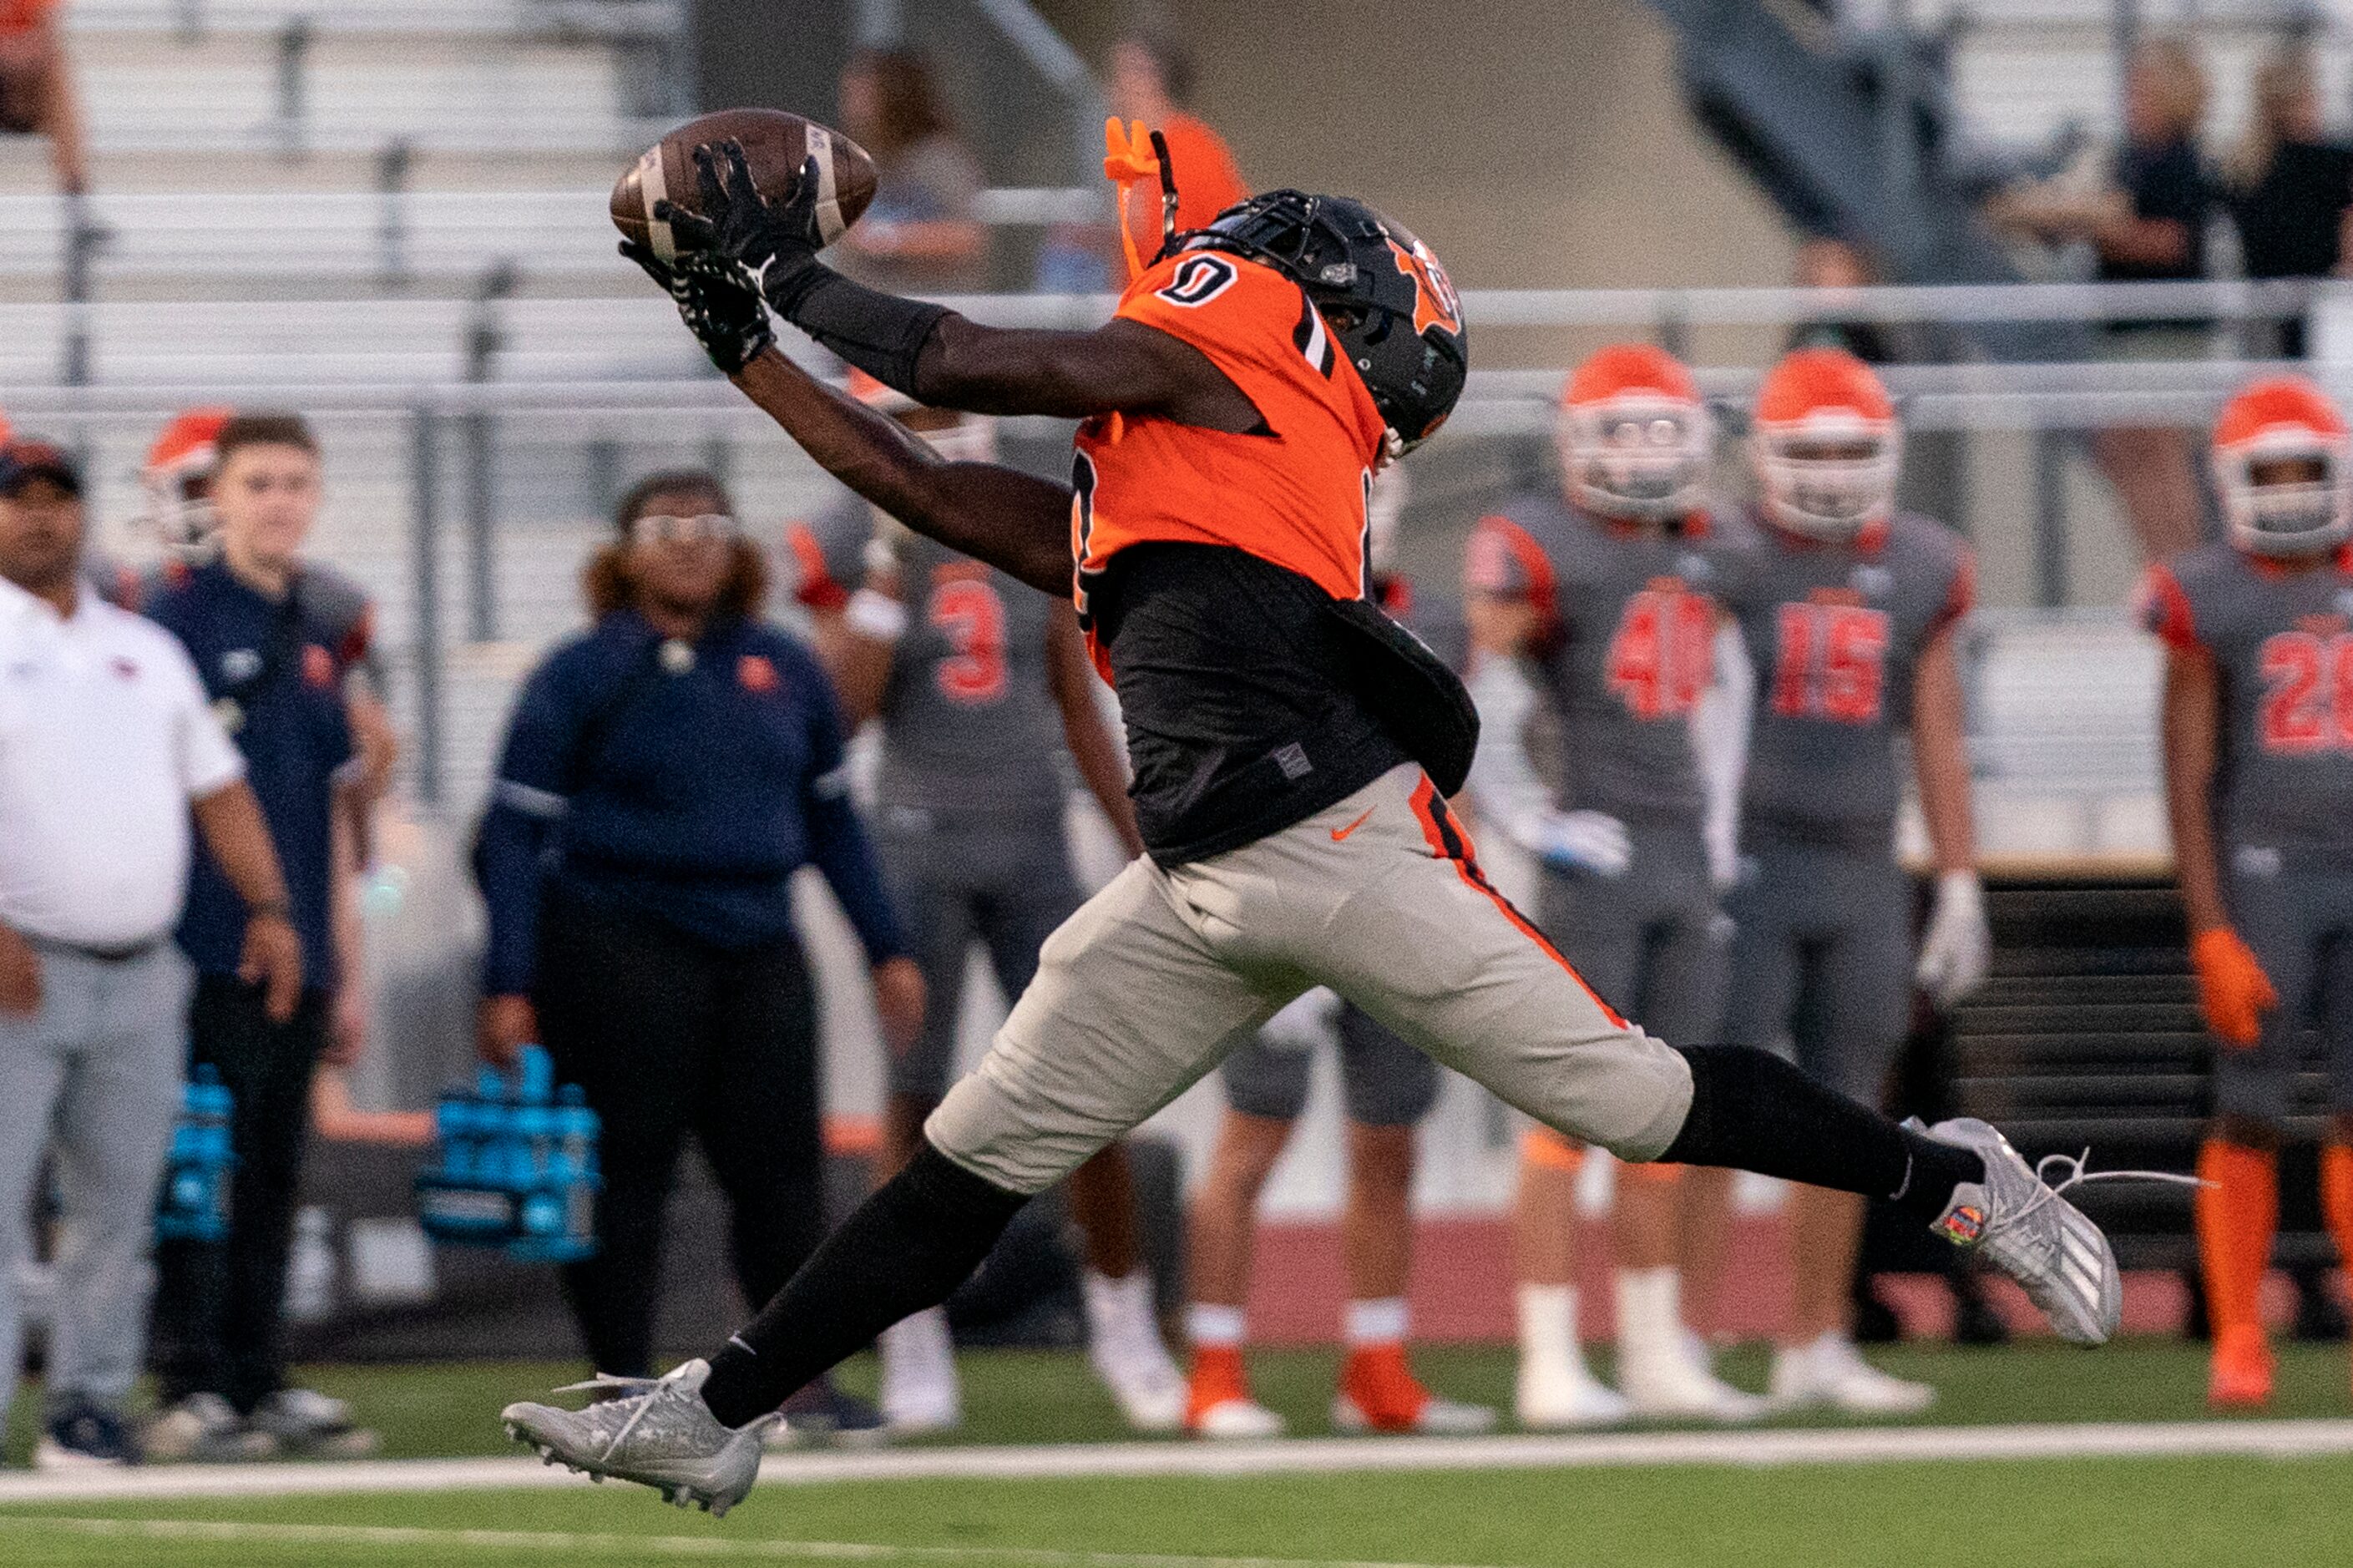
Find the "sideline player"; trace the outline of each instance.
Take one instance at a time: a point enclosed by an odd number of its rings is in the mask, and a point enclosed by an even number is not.
[[[1543,867],[1537,924],[1598,990],[1670,1039],[1714,1040],[1722,1022],[1727,922],[1719,909],[1703,820],[1707,805],[1694,725],[1711,677],[1718,607],[1710,595],[1725,549],[1709,523],[1704,488],[1712,449],[1707,414],[1686,368],[1655,346],[1620,343],[1596,352],[1565,383],[1556,432],[1563,479],[1558,490],[1515,498],[1473,531],[1466,562],[1467,608],[1480,662],[1472,685],[1485,723],[1470,787],[1482,819],[1507,835]],[[1728,1194],[1728,1173],[1657,1163],[1620,1166],[1615,1223],[1619,1397],[1587,1370],[1577,1342],[1571,1235],[1582,1149],[1541,1126],[1525,1136],[1514,1222],[1521,1342],[1517,1404],[1523,1426],[1600,1425],[1628,1415],[1752,1420],[1762,1403],[1716,1378],[1682,1316],[1682,1257],[1710,1276]],[[1523,738],[1535,699],[1531,675],[1549,701],[1552,742],[1539,769]]]
[[[1890,1198],[1945,1236],[1976,1240],[2079,1342],[2103,1342],[2116,1328],[2121,1281],[2103,1236],[1981,1121],[1903,1129],[1761,1050],[1668,1046],[1619,1017],[1492,888],[1443,798],[1467,772],[1477,726],[1459,681],[1365,598],[1365,495],[1372,472],[1430,435],[1451,411],[1468,368],[1460,302],[1429,247],[1356,201],[1284,191],[1254,197],[1142,269],[1109,325],[1089,331],[1004,331],[855,284],[818,262],[814,164],[785,200],[761,198],[739,147],[698,149],[701,216],[664,203],[656,213],[708,257],[665,279],[711,357],[825,468],[911,527],[1050,592],[1075,584],[1093,649],[1121,697],[1148,858],[1132,863],[1047,942],[1039,971],[977,1069],[950,1090],[910,1165],[868,1200],[727,1346],[654,1381],[623,1380],[583,1411],[518,1403],[501,1413],[510,1432],[557,1462],[644,1482],[681,1503],[724,1510],[749,1491],[765,1430],[783,1397],[908,1313],[944,1299],[1026,1202],[1213,1068],[1229,1039],[1319,982],[1538,1120],[1628,1159],[1728,1164]],[[817,382],[776,353],[763,302],[834,353],[927,405],[1082,417],[1071,489],[996,466],[944,463],[884,416]]]
[[[1415,1127],[1434,1105],[1440,1085],[1438,1065],[1358,1009],[1319,986],[1296,999],[1227,1056],[1219,1070],[1228,1105],[1207,1171],[1188,1211],[1188,1321],[1193,1354],[1186,1426],[1199,1436],[1226,1438],[1271,1437],[1284,1430],[1282,1416],[1252,1399],[1241,1357],[1258,1200],[1307,1102],[1314,1053],[1328,1042],[1336,1056],[1346,1110],[1346,1197],[1340,1227],[1348,1295],[1342,1328],[1346,1350],[1333,1405],[1333,1424],[1343,1431],[1465,1433],[1492,1427],[1493,1410],[1435,1396],[1413,1373],[1407,1354],[1412,1244],[1410,1191],[1415,1164]],[[1370,493],[1367,542],[1374,595],[1385,610],[1436,644],[1461,640],[1428,616],[1409,579],[1393,565],[1395,537],[1406,494],[1403,470],[1389,469],[1376,479]]]
[[[1095,703],[1097,682],[1071,607],[910,531],[850,494],[787,534],[801,572],[796,597],[812,612],[818,650],[834,679],[849,722],[881,721],[875,837],[893,900],[926,981],[925,1025],[912,1047],[890,1060],[880,1180],[897,1173],[921,1147],[922,1127],[953,1080],[967,950],[979,940],[1009,1001],[1028,987],[1043,942],[1082,902],[1064,838],[1065,748],[1131,858],[1142,855],[1118,740]],[[1070,1209],[1086,1242],[1082,1284],[1092,1363],[1134,1428],[1173,1431],[1182,1420],[1185,1384],[1158,1334],[1151,1274],[1139,1258],[1133,1183],[1123,1145],[1114,1142],[1071,1174]],[[944,1310],[932,1307],[882,1334],[880,1405],[893,1428],[912,1432],[948,1430],[961,1422],[960,1391]],[[993,461],[996,435],[987,416],[923,408],[869,377],[858,376],[859,394],[954,460]]]
[[[2143,620],[2168,647],[2163,717],[2165,773],[2177,865],[2204,1015],[2216,1041],[2212,1121],[2199,1157],[2196,1223],[2213,1334],[2209,1394],[2218,1407],[2259,1407],[2271,1396],[2274,1365],[2258,1305],[2277,1222],[2276,1162],[2308,1026],[2317,1026],[2327,1048],[2330,1120],[2321,1159],[2322,1214],[2343,1258],[2353,1259],[2353,448],[2342,414],[2317,385],[2297,375],[2253,382],[2225,406],[2214,432],[2211,468],[2229,535],[2150,568],[2141,596]]]
[[[1735,922],[1725,1038],[1761,1049],[1791,1039],[1800,1067],[1860,1103],[1877,1105],[1889,1064],[1905,1034],[1914,979],[1947,1008],[1983,981],[1990,947],[1977,875],[1961,692],[1951,633],[1972,604],[1973,556],[1950,529],[1894,509],[1901,431],[1879,378],[1845,350],[1808,347],[1785,355],[1759,385],[1750,443],[1760,491],[1756,545],[1725,577],[1720,595],[1736,616],[1757,685],[1742,798],[1740,876],[1725,904]],[[1792,1189],[1789,1213],[1795,1296],[1789,1325],[1773,1364],[1767,1397],[1782,1407],[1826,1405],[1849,1413],[1894,1415],[1926,1409],[1936,1391],[1873,1368],[1852,1342],[1850,1287],[1864,1210],[1861,1196],[1816,1185]],[[1935,907],[1915,967],[1908,949],[1912,884],[1893,856],[1901,742],[1907,732],[1937,877]]]

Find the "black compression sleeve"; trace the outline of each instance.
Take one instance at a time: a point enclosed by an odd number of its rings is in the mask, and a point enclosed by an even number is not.
[[[776,312],[845,361],[910,397],[917,396],[914,370],[923,348],[941,320],[953,313],[944,307],[890,294],[858,284],[812,259],[782,277],[764,282],[764,292]]]
[[[1681,1050],[1692,1068],[1694,1093],[1691,1112],[1661,1162],[1734,1167],[1808,1184],[1895,1201],[1905,1212],[1931,1224],[1942,1215],[1957,1183],[1983,1181],[1983,1163],[1977,1152],[1915,1133],[1820,1083],[1776,1055],[1746,1047],[1697,1047]]]
[[[776,1408],[789,1396],[909,1314],[940,1303],[977,1267],[1026,1200],[964,1170],[926,1142],[903,1170],[872,1195],[828,1237],[757,1315],[715,1355],[702,1394],[717,1420],[736,1427]]]

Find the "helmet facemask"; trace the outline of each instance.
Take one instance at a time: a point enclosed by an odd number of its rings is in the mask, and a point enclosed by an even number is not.
[[[1758,426],[1755,436],[1755,458],[1767,514],[1777,524],[1794,532],[1828,541],[1848,541],[1889,517],[1894,507],[1900,451],[1900,433],[1893,422],[1865,418],[1847,409],[1822,409],[1791,424]]]
[[[218,519],[210,496],[215,469],[208,448],[174,466],[147,469],[141,477],[145,503],[142,520],[170,557],[194,563],[206,561],[218,546]]]
[[[2306,428],[2289,426],[2270,428],[2253,439],[2216,450],[2213,460],[2216,485],[2233,544],[2249,553],[2272,558],[2299,558],[2333,550],[2353,533],[2353,476],[2348,476],[2347,440]]]
[[[1711,448],[1710,423],[1704,407],[1683,399],[1630,392],[1592,405],[1571,405],[1562,409],[1556,431],[1556,443],[1571,493],[1579,505],[1601,516],[1636,521],[1672,521],[1687,516],[1699,507]]]

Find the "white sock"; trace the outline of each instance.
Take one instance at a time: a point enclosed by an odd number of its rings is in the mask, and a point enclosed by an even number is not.
[[[1344,1313],[1344,1342],[1351,1349],[1402,1343],[1407,1336],[1409,1323],[1409,1304],[1403,1297],[1348,1301]]]
[[[1525,1362],[1538,1366],[1567,1368],[1581,1375],[1586,1372],[1577,1329],[1577,1290],[1572,1286],[1522,1283],[1516,1292],[1521,1355]]]
[[[1632,1358],[1682,1354],[1683,1326],[1680,1320],[1680,1270],[1670,1265],[1641,1269],[1620,1268],[1614,1277],[1618,1338],[1621,1354]]]
[[[1115,1279],[1089,1268],[1082,1270],[1082,1298],[1092,1328],[1098,1331],[1125,1323],[1141,1314],[1147,1319],[1151,1311],[1152,1286],[1149,1272],[1140,1268]]]
[[[1188,1308],[1187,1317],[1188,1339],[1194,1346],[1207,1348],[1237,1347],[1245,1341],[1246,1311],[1242,1307],[1197,1302]]]

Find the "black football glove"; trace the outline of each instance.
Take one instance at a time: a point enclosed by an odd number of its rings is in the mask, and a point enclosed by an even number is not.
[[[695,148],[700,213],[688,213],[672,202],[657,202],[654,216],[670,224],[679,247],[722,260],[735,269],[781,312],[797,299],[824,245],[817,208],[820,178],[815,157],[806,160],[785,195],[772,202],[759,194],[741,142],[732,140]]]
[[[721,373],[733,376],[774,342],[767,310],[759,294],[729,266],[688,256],[674,265],[663,263],[643,244],[624,240],[619,253],[636,263],[671,297],[686,327]]]

